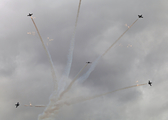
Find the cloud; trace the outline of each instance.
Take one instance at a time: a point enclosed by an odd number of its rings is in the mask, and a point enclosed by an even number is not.
[[[88,61],[94,61],[100,55],[127,29],[126,25],[130,26],[132,22],[136,20],[138,14],[143,14],[144,19],[139,20],[103,58],[102,57],[95,69],[84,83],[79,86],[74,86],[66,95],[75,97],[99,94],[136,84],[137,79],[141,83],[145,83],[150,79],[154,82],[152,87],[145,86],[127,89],[116,93],[92,100],[69,106],[63,106],[56,117],[61,120],[65,119],[74,120],[79,119],[83,120],[90,119],[119,119],[132,120],[151,119],[155,120],[162,119],[167,119],[167,86],[167,47],[167,30],[166,1],[137,1],[130,0],[126,1],[96,0],[87,1],[82,1],[78,24],[75,38],[76,40],[72,65],[69,79],[73,79],[74,77],[85,64]],[[35,105],[43,104],[47,105],[49,101],[48,99],[53,90],[52,75],[51,77],[50,65],[37,33],[34,35],[27,34],[27,32],[36,32],[31,20],[27,15],[29,12],[34,14],[35,20],[45,45],[48,41],[47,37],[53,39],[52,43],[48,46],[54,65],[57,70],[58,79],[60,78],[64,70],[66,64],[68,51],[73,31],[79,0],[71,1],[64,0],[60,1],[46,0],[48,1],[19,1],[7,1],[1,0],[1,6],[0,43],[0,86],[1,90],[0,95],[1,97],[0,104],[1,102],[0,119],[15,119],[22,120],[37,119],[38,115],[43,112],[44,108],[29,108],[22,106],[30,102]],[[14,104],[18,101],[22,104],[18,109],[14,108]],[[82,75],[88,70],[90,65],[89,64],[81,74]],[[132,47],[127,48],[130,43]]]

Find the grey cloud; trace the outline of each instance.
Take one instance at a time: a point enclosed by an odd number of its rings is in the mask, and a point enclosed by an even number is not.
[[[137,14],[143,14],[144,19],[138,20],[136,23],[106,55],[101,59],[95,69],[84,83],[79,87],[75,87],[68,93],[69,97],[75,91],[75,97],[88,93],[91,96],[97,94],[106,92],[137,84],[137,83],[146,83],[150,78],[153,82],[153,86],[149,87],[146,85],[119,91],[103,97],[69,106],[64,106],[57,115],[56,119],[64,120],[68,119],[73,120],[80,119],[84,120],[89,119],[116,119],[120,120],[124,119],[133,120],[150,119],[154,120],[163,119],[167,119],[166,109],[167,89],[166,85],[167,81],[167,31],[166,1],[137,1],[129,0],[125,1],[97,0],[86,1],[82,1],[76,35],[76,40],[73,61],[70,76],[71,80],[85,64],[86,61],[93,61],[107,49],[127,28],[125,24],[131,25],[137,18]],[[30,102],[35,105],[42,104],[47,105],[49,101],[49,97],[53,89],[50,67],[47,57],[31,20],[26,14],[34,12],[35,21],[43,39],[46,45],[48,37],[54,41],[49,42],[48,48],[51,54],[59,79],[63,71],[67,61],[67,56],[77,13],[78,0],[70,1],[65,0],[61,1],[22,1],[2,1],[1,21],[0,46],[0,76],[1,80],[0,84],[1,88],[1,114],[0,119],[15,119],[22,120],[37,119],[38,115],[43,112],[43,108],[23,107]],[[21,101],[21,106],[17,109],[14,108],[14,102]],[[82,87],[85,87],[87,93],[83,93]],[[28,32],[35,32],[35,35],[26,34]],[[133,47],[127,47],[129,43]],[[86,72],[89,66],[82,73]]]

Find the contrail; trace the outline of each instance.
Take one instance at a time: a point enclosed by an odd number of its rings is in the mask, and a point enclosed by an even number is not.
[[[47,107],[44,113],[43,111],[43,114],[39,115],[39,118],[38,116],[39,120],[41,120],[47,118],[50,116],[51,117],[55,114],[57,114],[59,110],[64,104],[69,105],[65,102],[66,103],[60,103],[57,101],[61,100],[64,94],[67,93],[72,86],[73,84],[81,73],[85,68],[88,64],[86,64],[78,73],[75,77],[71,82],[65,91],[63,91],[63,94],[62,92],[58,100],[56,99],[58,98],[53,99],[55,98],[51,95],[52,97],[50,99],[50,103]]]
[[[44,113],[38,116],[38,120],[46,120],[50,119],[53,120],[54,119],[55,120],[54,117],[59,111],[59,109],[63,107],[64,105],[68,105],[64,102],[58,102],[56,103],[51,106],[47,106],[46,110],[43,112]]]
[[[47,107],[44,105],[38,105],[32,106],[34,105],[26,105],[26,104],[23,106],[30,107]]]
[[[35,107],[45,107],[47,106],[41,105],[35,105]]]
[[[73,84],[81,73],[85,68],[88,64],[86,64],[78,73],[75,77],[71,82],[65,91],[63,91],[63,94],[62,92],[59,98],[59,99],[53,97],[54,95],[53,96],[51,95],[49,106],[48,104],[47,107],[45,111],[45,112],[42,113],[44,114],[39,115],[38,119],[40,120],[48,118],[53,118],[51,117],[58,113],[59,109],[62,108],[63,105],[69,105],[68,102],[60,102],[61,98],[62,100],[63,95],[69,91]]]
[[[31,105],[26,105],[26,104],[23,106],[30,107],[34,107]]]
[[[65,93],[67,93],[70,89],[75,81],[76,81],[78,77],[88,64],[86,64],[78,73],[75,77],[70,83],[66,90],[63,91],[60,95],[59,100],[61,100],[61,99]]]
[[[105,95],[112,94],[110,93],[116,92],[122,90],[131,88],[140,86],[147,85],[147,83],[143,84],[139,84],[127,87],[126,87],[116,90],[109,92],[103,94],[97,95],[90,97],[83,98],[81,97],[74,99],[75,100],[69,103],[68,102],[65,104],[70,105],[78,103],[85,101],[94,99],[100,97],[104,96]]]
[[[137,18],[128,29],[115,41],[104,53],[95,60],[95,62],[93,62],[93,63],[88,71],[82,76],[77,80],[81,82],[82,82],[86,80],[89,76],[91,73],[95,68],[100,58],[104,56],[111,48],[115,45],[126,32],[139,20]]]
[[[100,97],[110,94],[114,92],[116,92],[122,90],[131,88],[140,86],[147,85],[147,83],[143,84],[139,84],[127,87],[126,87],[119,89],[109,92],[103,94],[97,95],[90,97],[85,98],[81,97],[73,99],[73,101],[71,102],[65,102],[67,101],[60,102],[52,106],[52,108],[47,112],[46,113],[48,114],[54,112],[52,111],[58,110],[64,105],[70,105],[82,102],[89,100],[90,100]],[[34,107],[47,107],[44,105],[35,105]],[[24,105],[28,107],[33,107],[32,105]]]
[[[66,69],[65,75],[68,77],[70,72],[72,61],[73,57],[73,53],[75,41],[76,30],[78,21],[79,14],[80,10],[81,0],[79,2],[79,3],[77,15],[74,29],[71,42],[69,51],[67,64]]]
[[[65,73],[61,79],[59,84],[61,84],[57,87],[59,87],[58,90],[58,94],[60,94],[64,91],[66,84],[66,82],[69,76],[72,63],[73,55],[74,48],[75,42],[75,38],[77,25],[79,16],[80,8],[81,4],[81,0],[79,2],[79,4],[77,14],[75,25],[73,33],[72,38],[70,45],[70,47],[68,57],[67,64],[65,69]]]
[[[66,69],[66,73],[65,73],[68,78],[69,76],[69,75],[71,67],[73,57],[73,53],[75,41],[76,30],[78,21],[79,13],[80,12],[81,0],[79,2],[79,3],[77,15],[76,19],[75,26],[73,33],[71,42],[69,51],[67,64]]]
[[[51,118],[53,117],[51,116],[54,116],[62,105],[63,104],[59,105],[61,104],[57,104],[58,100],[58,98],[63,91],[64,91],[66,84],[66,82],[69,76],[72,63],[73,55],[74,46],[75,42],[75,37],[76,31],[78,20],[80,8],[81,2],[81,0],[79,2],[79,3],[77,15],[75,25],[74,31],[72,37],[71,44],[70,42],[70,47],[69,51],[67,64],[66,66],[65,73],[61,79],[58,84],[58,91],[55,90],[50,97],[50,101],[46,108],[42,114],[38,116],[38,120],[46,119]]]
[[[91,73],[95,68],[99,61],[101,57],[100,55],[91,65],[89,69],[84,75],[80,77],[77,81],[81,83],[85,81],[89,76]]]
[[[75,101],[71,102],[62,102],[61,98],[62,98],[65,93],[67,93],[72,86],[76,80],[77,79],[77,81],[82,82],[88,78],[91,73],[95,68],[99,61],[101,57],[103,57],[114,45],[133,25],[138,19],[118,38],[104,53],[105,54],[100,55],[92,64],[89,70],[82,76],[78,79],[77,78],[79,76],[77,73],[77,77],[74,78],[69,85],[66,90],[64,90],[66,85],[66,80],[68,79],[71,67],[73,55],[74,46],[75,42],[75,36],[77,24],[79,13],[81,2],[81,0],[80,0],[78,10],[77,16],[75,24],[75,26],[71,42],[68,56],[68,60],[67,65],[65,70],[66,70],[64,75],[60,81],[59,84],[58,92],[56,91],[54,91],[50,97],[50,101],[49,103],[42,114],[38,116],[38,120],[51,119],[55,115],[58,113],[59,109],[63,107],[64,104],[69,105],[77,103],[84,101],[89,100],[109,94],[113,92],[134,87],[144,85],[142,84],[134,86],[127,87],[110,92],[94,96],[85,98],[78,98],[73,100]],[[85,67],[81,70],[82,71]],[[80,71],[79,74],[81,73]]]
[[[126,32],[139,20],[137,18],[130,27],[117,39],[108,49],[104,52],[102,56],[103,56],[115,45]]]
[[[45,50],[49,59],[50,64],[51,66],[51,70],[54,83],[54,89],[57,90],[58,84],[57,86],[57,81],[54,67],[52,59],[49,52],[45,46],[44,42],[42,38],[36,25],[31,15],[31,19],[36,29],[42,43],[43,47]]]

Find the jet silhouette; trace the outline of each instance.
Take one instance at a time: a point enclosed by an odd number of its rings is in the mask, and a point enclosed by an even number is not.
[[[18,101],[15,105],[16,107],[16,108],[20,105]]]
[[[148,83],[151,87],[152,85],[152,83],[149,79]]]
[[[30,14],[30,13],[26,16],[32,16],[33,14],[34,13]]]
[[[142,14],[137,16],[140,18],[143,18]]]

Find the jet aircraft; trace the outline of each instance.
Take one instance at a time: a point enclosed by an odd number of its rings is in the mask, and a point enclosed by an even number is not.
[[[33,14],[34,13],[30,14],[30,13],[26,16],[32,16]]]
[[[152,85],[152,83],[149,79],[148,83],[151,87]]]
[[[143,18],[142,14],[137,16],[140,18]]]
[[[15,105],[16,107],[16,108],[20,105],[18,101]]]
[[[93,63],[91,62],[85,62],[88,64]]]

